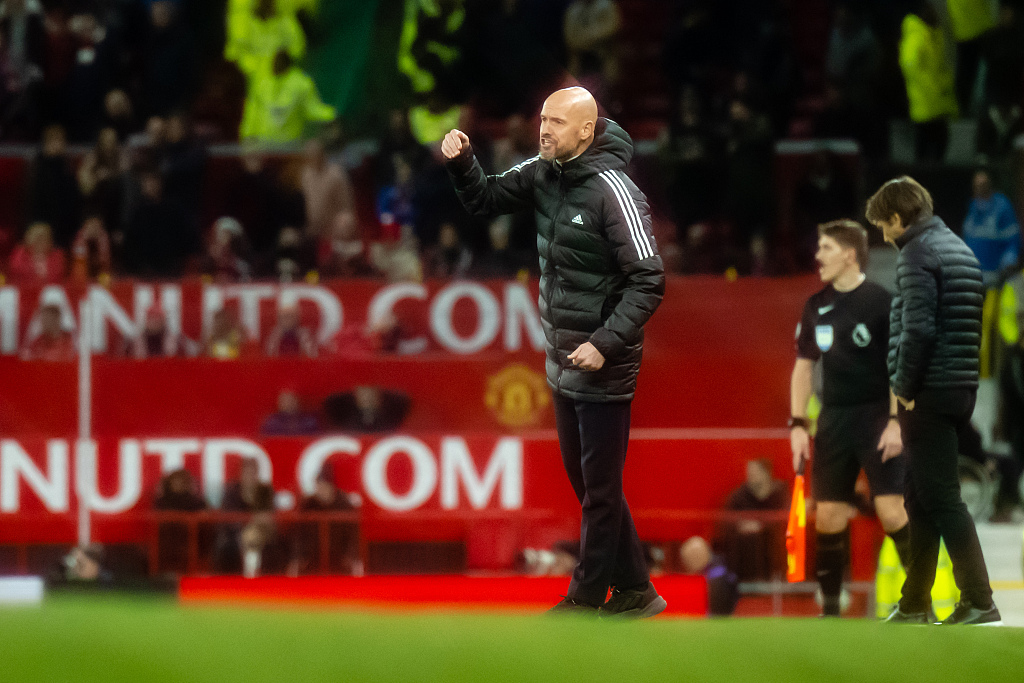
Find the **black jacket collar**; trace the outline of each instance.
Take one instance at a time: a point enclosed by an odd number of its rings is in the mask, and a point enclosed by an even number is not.
[[[938,216],[933,216],[925,220],[916,222],[906,229],[905,232],[895,239],[895,243],[898,248],[902,249],[913,240],[920,236],[927,230],[939,227],[945,227],[944,223]]]

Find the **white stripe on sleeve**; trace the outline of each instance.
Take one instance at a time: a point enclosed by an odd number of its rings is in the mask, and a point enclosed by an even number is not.
[[[629,230],[640,261],[654,254],[652,251],[644,233],[641,219],[638,210],[625,189],[614,175],[614,171],[607,171],[600,174],[612,189],[617,199]]]
[[[643,226],[643,221],[640,213],[629,191],[619,175],[615,171],[610,171],[613,181],[617,183],[626,199],[629,207],[632,211],[634,218],[634,222],[638,234],[638,238],[644,247],[648,257],[653,256],[654,252]]]
[[[503,177],[511,173],[520,171],[526,166],[540,159],[539,155],[527,160],[526,160],[502,173],[497,177]]]

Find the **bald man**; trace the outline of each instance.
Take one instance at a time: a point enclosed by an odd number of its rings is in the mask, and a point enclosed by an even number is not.
[[[459,198],[471,214],[486,218],[530,207],[535,209],[541,270],[539,308],[545,333],[547,380],[553,392],[557,427],[564,466],[582,509],[580,560],[574,571],[566,597],[551,610],[560,613],[638,618],[655,616],[667,605],[651,584],[642,549],[623,492],[622,479],[630,425],[630,409],[642,356],[643,328],[660,303],[664,292],[663,265],[652,233],[648,202],[624,171],[634,152],[631,138],[614,122],[600,117],[592,94],[579,87],[555,91],[542,106],[539,155],[497,176],[486,176],[475,158],[467,135],[455,129],[446,135],[441,146]]]

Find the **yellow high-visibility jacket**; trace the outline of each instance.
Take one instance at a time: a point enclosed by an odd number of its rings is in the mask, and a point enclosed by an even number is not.
[[[954,74],[946,56],[942,29],[931,27],[916,15],[908,14],[903,20],[899,54],[900,65],[904,76],[910,108],[910,119],[918,124],[944,117],[956,117],[959,112],[954,90]]]
[[[441,17],[444,9],[436,0],[405,0],[405,13],[402,32],[400,38],[397,58],[398,70],[409,78],[414,92],[420,94],[432,92],[435,86],[434,74],[420,66],[414,54],[414,47],[419,37],[419,24],[421,15],[435,19]],[[449,65],[459,57],[459,50],[455,45],[432,40],[424,44],[424,49],[437,57],[444,65]],[[451,9],[444,21],[444,30],[447,36],[454,37],[465,21],[465,9],[461,2]]]
[[[1000,296],[998,327],[1003,341],[1010,346],[1015,346],[1021,342],[1021,329],[1024,324],[1024,272],[1018,272],[1005,283]]]
[[[953,35],[957,42],[962,42],[974,39],[986,31],[995,26],[997,22],[992,3],[988,0],[947,0],[947,9]]]
[[[253,15],[250,9],[229,10],[225,51],[225,59],[235,62],[246,77],[251,78],[265,70],[269,71],[276,53],[280,50],[286,50],[294,61],[301,59],[306,53],[306,39],[301,27],[293,13],[281,13],[265,21],[261,20]]]
[[[275,76],[272,72],[266,71],[251,80],[248,97],[245,104],[240,133],[241,140],[259,140],[267,142],[289,142],[301,139],[307,123],[332,121],[336,116],[336,109],[322,102],[312,79],[296,66],[281,76]]]

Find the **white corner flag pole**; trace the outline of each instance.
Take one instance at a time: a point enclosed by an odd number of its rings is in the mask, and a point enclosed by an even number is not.
[[[80,305],[79,319],[78,408],[78,432],[79,445],[76,449],[76,472],[78,511],[78,544],[83,547],[91,542],[91,519],[87,497],[92,489],[95,479],[94,468],[96,461],[91,448],[84,447],[91,437],[92,382],[91,363],[91,306],[87,295]]]

